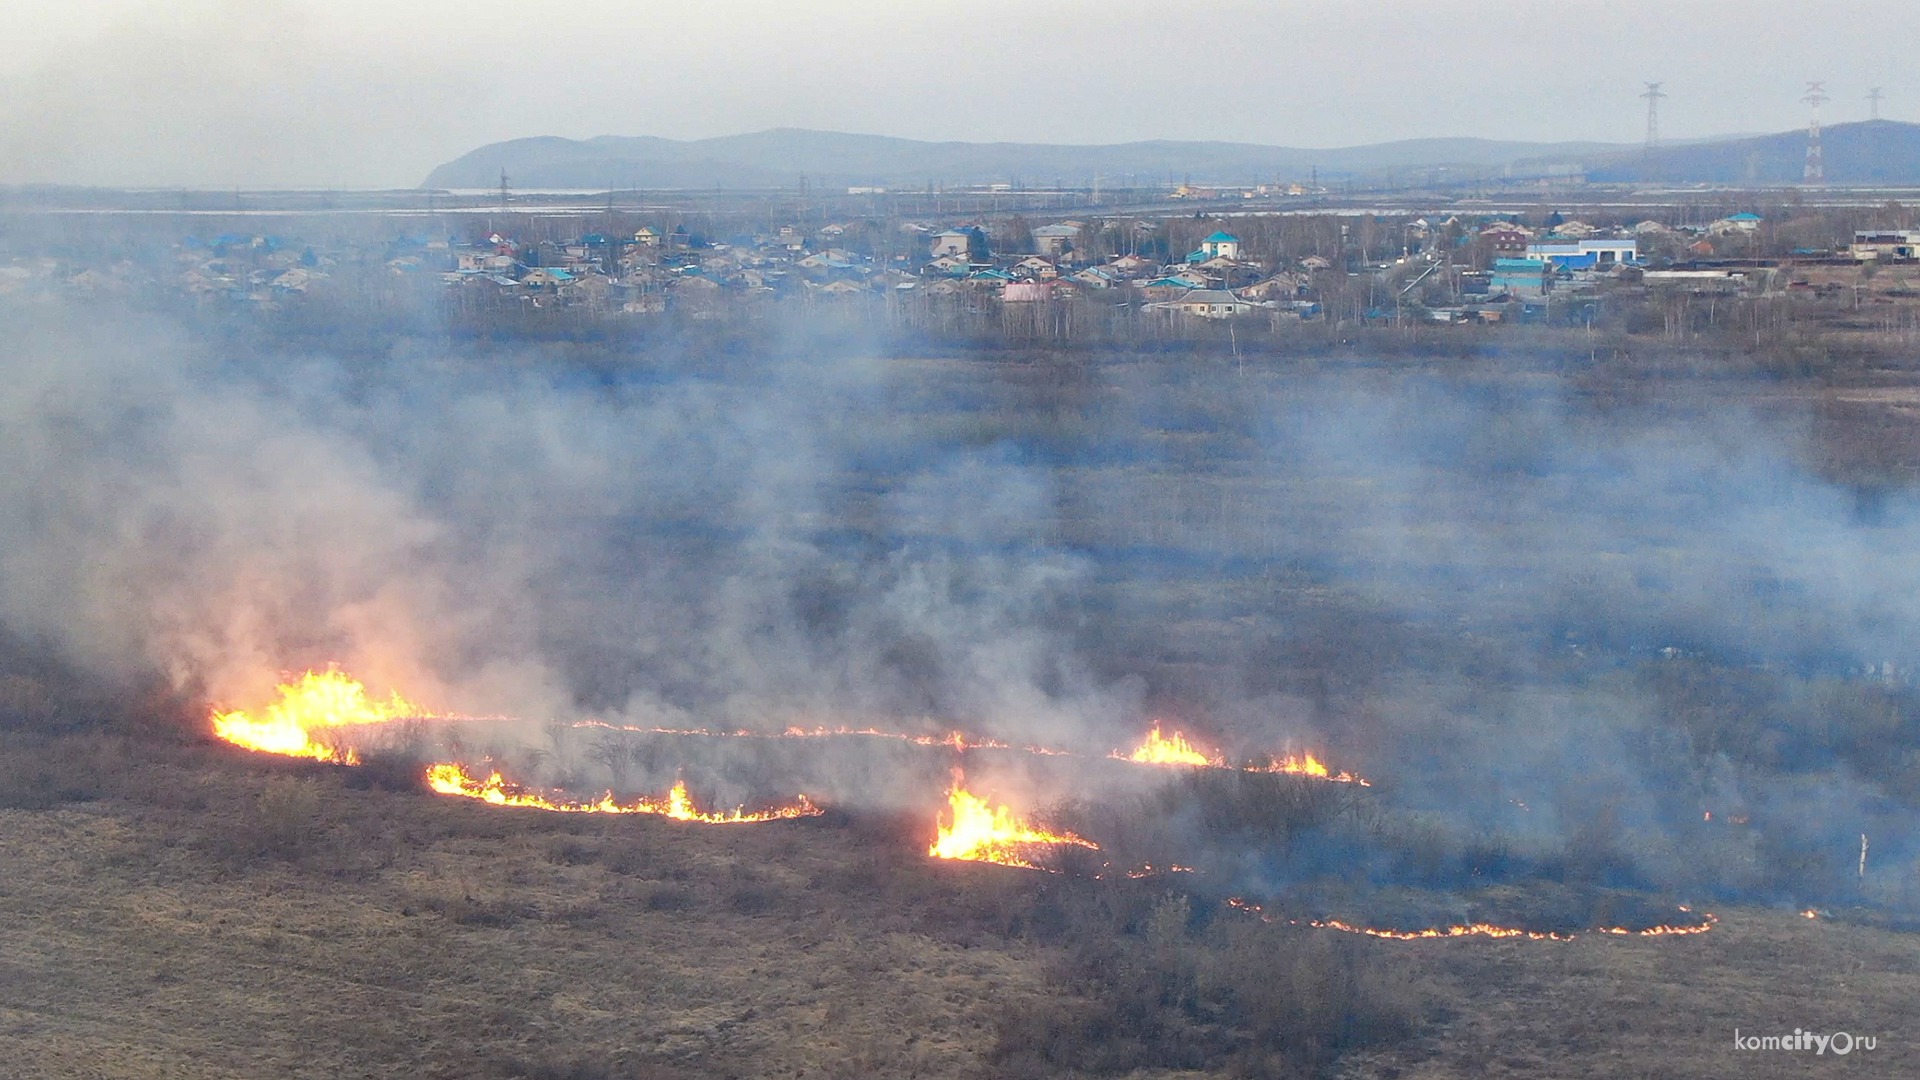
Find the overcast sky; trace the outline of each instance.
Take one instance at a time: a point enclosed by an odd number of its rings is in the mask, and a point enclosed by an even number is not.
[[[1827,80],[1827,122],[1866,118],[1869,86],[1885,87],[1885,117],[1920,120],[1920,23],[1911,0],[1450,0],[1049,0],[978,0],[942,4],[900,0],[179,0],[5,0],[0,3],[0,181],[173,186],[415,186],[433,166],[487,142],[532,135],[709,137],[786,126],[940,139],[1097,143],[1149,139],[1220,139],[1317,148],[1449,134],[1540,140],[1639,141],[1645,126],[1642,80],[1664,80],[1661,132],[1667,138],[1778,130],[1805,124],[1804,81]]]

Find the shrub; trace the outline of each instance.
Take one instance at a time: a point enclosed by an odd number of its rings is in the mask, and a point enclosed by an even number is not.
[[[1399,1040],[1412,1032],[1419,1010],[1415,994],[1377,961],[1373,943],[1306,930],[1226,921],[1194,932],[1191,901],[1171,893],[1152,905],[1128,930],[1113,934],[1100,917],[1074,920],[1074,936],[1048,975],[1056,993],[1039,1007],[1027,1002],[999,1017],[993,1058],[1009,1075],[1058,1076],[1063,1071],[1107,1076],[1148,1068],[1233,1070],[1257,1078],[1298,1075],[1321,1069],[1344,1051]]]
[[[321,804],[320,795],[313,781],[297,777],[281,776],[270,779],[255,800],[251,814],[247,815],[236,835],[236,853],[248,858],[270,858],[294,861],[313,854],[322,841],[323,827],[318,820]]]

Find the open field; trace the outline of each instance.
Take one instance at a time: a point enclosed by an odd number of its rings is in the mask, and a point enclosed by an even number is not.
[[[1882,1040],[1844,1065],[1865,1075],[1913,1073],[1920,751],[1916,380],[1903,365],[1832,366],[1810,379],[1672,347],[1603,351],[1562,335],[1401,355],[1239,358],[1230,353],[891,355],[882,342],[668,339],[644,346],[391,344],[366,351],[201,334],[191,324],[70,326],[54,314],[25,333],[8,422],[21,434],[0,542],[9,584],[0,656],[0,1030],[28,1077],[815,1077],[1792,1075],[1805,1061],[1733,1048],[1742,1034],[1842,1030]],[[333,663],[409,705],[358,769],[255,756],[206,741],[208,705],[255,710],[279,676]],[[811,795],[826,815],[747,828],[492,808],[419,790],[427,759],[577,797],[656,795],[683,778],[704,808]],[[928,859],[934,815],[957,762],[981,792],[1101,846],[1063,850],[1056,874]],[[1194,738],[1222,768],[1160,773],[1112,758],[1161,722]],[[1484,923],[1577,939],[1389,941],[1301,925],[1326,918],[1397,930]],[[1224,766],[1307,752],[1371,786]],[[1683,925],[1679,905],[1720,916],[1712,933],[1648,940],[1593,931]],[[782,735],[872,725],[904,739]]]
[[[587,819],[487,807],[373,786],[346,769],[298,766],[205,747],[73,735],[54,742],[7,740],[10,792],[54,791],[41,807],[0,811],[0,1033],[10,1048],[9,1076],[38,1077],[960,1077],[1007,1075],[994,1051],[1007,1012],[1058,1007],[1046,976],[1059,951],[1039,914],[1060,900],[1061,878],[989,866],[929,864],[913,824],[843,818],[748,828],[701,827],[641,818]],[[1909,1076],[1920,1064],[1920,969],[1910,935],[1804,919],[1784,910],[1724,909],[1716,932],[1678,940],[1583,937],[1573,942],[1369,942],[1321,931],[1261,930],[1341,938],[1399,970],[1421,1020],[1409,1040],[1348,1055],[1337,1070],[1351,1076],[1804,1076],[1802,1056],[1733,1050],[1733,1031],[1846,1030],[1880,1039],[1845,1062],[1850,1075]]]

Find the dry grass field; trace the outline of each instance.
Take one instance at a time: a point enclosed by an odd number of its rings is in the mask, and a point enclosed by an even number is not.
[[[1063,992],[1048,982],[1060,951],[1043,925],[1059,877],[989,866],[929,864],[911,822],[827,818],[743,829],[498,809],[382,785],[376,771],[294,765],[212,747],[109,735],[11,736],[0,747],[8,809],[0,812],[0,1037],[7,1076],[26,1078],[493,1077],[971,1077],[1019,1075],[994,1048],[1010,1014],[1051,1016]],[[1787,912],[1733,910],[1711,935],[1660,940],[1372,942],[1314,931],[1261,930],[1351,942],[1359,958],[1391,968],[1419,1019],[1410,1037],[1335,1059],[1329,1071],[1353,1077],[1695,1077],[1804,1075],[1803,1055],[1733,1050],[1733,1032],[1842,1029],[1881,1040],[1843,1062],[1849,1075],[1906,1076],[1920,1069],[1920,958],[1909,935],[1804,919]]]

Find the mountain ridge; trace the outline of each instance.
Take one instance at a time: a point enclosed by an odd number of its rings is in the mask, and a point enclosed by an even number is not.
[[[1594,162],[1587,171],[1590,182],[1668,182],[1767,185],[1799,184],[1803,181],[1807,144],[1805,128],[1790,131],[1698,144],[1661,146]],[[1831,184],[1920,184],[1920,124],[1888,120],[1867,120],[1829,125],[1821,136],[1824,182]]]
[[[1625,144],[1586,142],[1545,143],[1460,137],[1414,139],[1336,148],[1314,149],[1219,141],[1150,140],[1092,145],[912,140],[888,136],[777,128],[744,134],[686,141],[650,136],[600,136],[579,140],[537,135],[484,145],[434,169],[420,185],[427,188],[481,188],[495,186],[503,169],[512,184],[525,188],[690,187],[771,187],[795,185],[802,179],[826,185],[917,186],[1024,181],[1088,186],[1097,179],[1111,185],[1190,180],[1195,183],[1236,184],[1302,181],[1317,173],[1323,180],[1399,170],[1457,169],[1484,171],[1533,160],[1578,159],[1632,150]]]

